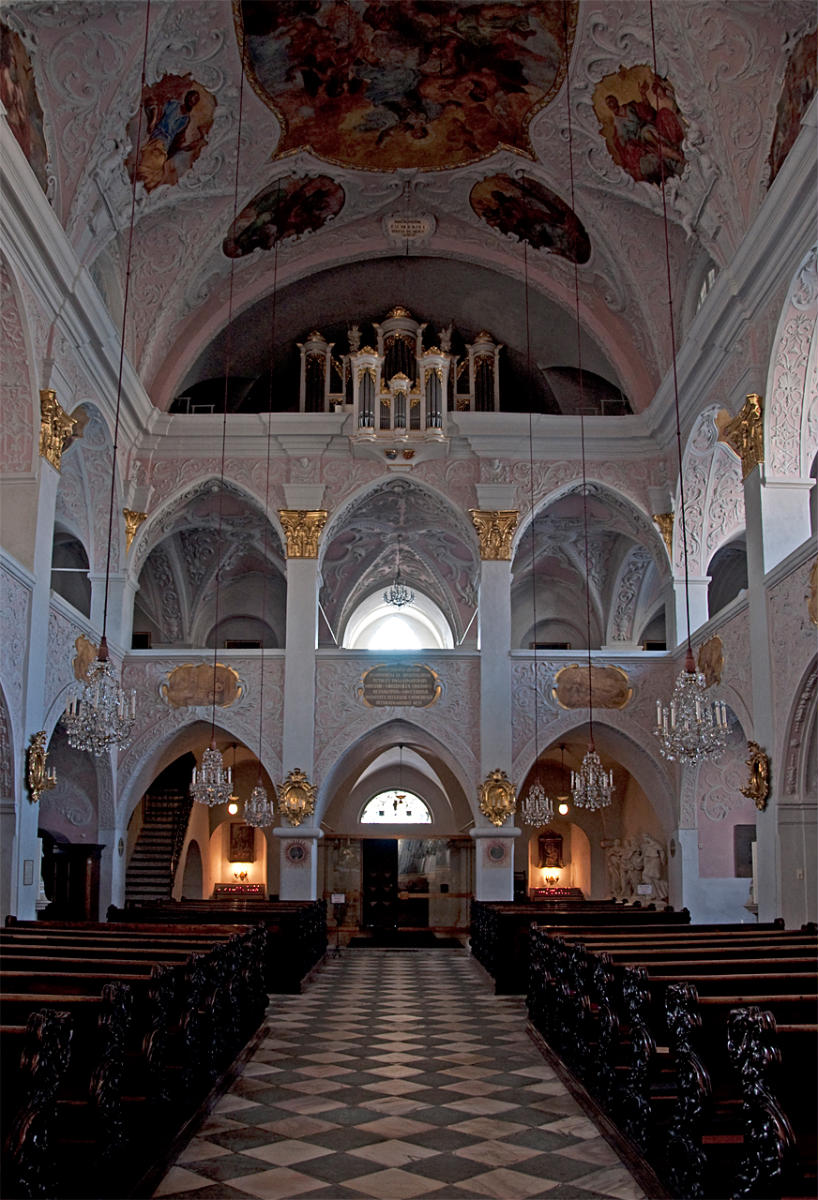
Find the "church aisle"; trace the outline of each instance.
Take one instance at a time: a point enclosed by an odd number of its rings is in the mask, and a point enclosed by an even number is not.
[[[339,959],[329,960],[304,995],[271,997],[266,1033],[240,1075],[172,1166],[154,1194],[163,1197],[230,1198],[337,1200],[361,1197],[401,1200],[417,1197],[517,1200],[615,1197],[619,1200],[642,1200],[642,1190],[542,1057],[525,1031],[526,1009],[521,997],[495,997],[479,968],[465,950],[345,950]]]

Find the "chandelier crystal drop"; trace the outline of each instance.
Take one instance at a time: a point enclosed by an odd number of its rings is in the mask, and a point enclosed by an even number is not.
[[[520,815],[524,824],[534,827],[538,827],[549,824],[554,815],[554,804],[551,798],[546,794],[545,790],[540,782],[536,782],[529,789],[520,806]]]
[[[232,789],[232,771],[230,767],[225,768],[221,753],[212,740],[210,746],[203,752],[201,762],[198,767],[194,767],[190,789],[190,793],[194,802],[213,807],[229,802]]]
[[[248,800],[245,805],[244,818],[247,824],[258,828],[271,826],[275,820],[273,806],[263,785],[258,782],[252,790]]]
[[[571,772],[571,791],[573,804],[577,807],[595,811],[610,805],[613,791],[613,771],[605,769],[591,742],[579,770]]]
[[[398,608],[412,604],[415,599],[414,591],[401,581],[400,564],[400,537],[397,542],[396,572],[394,582],[383,594],[383,599],[387,605]]]
[[[695,765],[705,760],[718,758],[724,751],[728,726],[727,710],[724,701],[710,701],[706,695],[706,682],[703,674],[696,671],[690,655],[684,671],[677,677],[670,703],[663,707],[661,700],[657,700],[657,716],[655,734],[658,738],[660,751],[665,758],[686,765]]]
[[[135,690],[125,691],[117,679],[108,657],[107,644],[102,638],[97,659],[91,664],[79,692],[70,698],[62,720],[71,748],[100,756],[114,746],[121,748],[127,745],[132,731],[135,717]]]

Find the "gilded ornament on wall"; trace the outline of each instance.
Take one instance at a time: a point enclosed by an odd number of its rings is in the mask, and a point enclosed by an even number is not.
[[[73,661],[73,667],[74,677],[79,681],[85,680],[89,669],[98,656],[98,647],[83,635],[79,635],[75,641],[76,656]]]
[[[279,791],[278,798],[278,805],[280,814],[287,818],[291,825],[297,826],[314,813],[317,788],[308,779],[305,773],[298,767],[289,772]]]
[[[809,579],[808,615],[812,624],[818,626],[818,558],[816,558],[811,569]]]
[[[762,399],[758,394],[752,393],[746,396],[745,404],[733,419],[723,410],[717,414],[715,421],[719,431],[718,440],[729,446],[740,458],[742,466],[742,480],[746,479],[753,469],[764,461]]]
[[[478,535],[480,546],[480,556],[483,561],[498,560],[510,561],[512,540],[518,519],[518,512],[514,510],[484,510],[470,509],[469,512]]]
[[[40,389],[41,423],[39,453],[58,471],[61,467],[61,455],[74,431],[77,421],[63,410],[56,397],[56,392],[52,389]]]
[[[751,740],[747,742],[750,755],[745,764],[751,769],[747,785],[740,789],[742,795],[753,800],[757,808],[761,811],[766,810],[770,787],[770,762],[769,757],[761,748],[757,742]]]
[[[318,558],[318,542],[329,513],[325,510],[293,510],[281,509],[279,514],[286,537],[286,550],[287,558]]]
[[[239,675],[234,669],[219,663],[215,665],[205,663],[189,664],[179,665],[168,673],[159,690],[162,698],[169,706],[175,708],[215,705],[227,708],[242,696],[243,690]]]
[[[135,510],[124,508],[123,513],[126,529],[126,551],[129,551],[136,533],[141,525],[147,518],[148,513]]]
[[[627,673],[621,667],[609,666],[602,667],[592,666],[591,671],[591,683],[594,707],[622,709],[629,703],[633,693]],[[573,664],[563,668],[555,674],[552,696],[562,708],[571,709],[589,706],[589,682],[587,666]]]
[[[724,664],[723,647],[721,639],[717,636],[713,636],[699,648],[697,659],[698,671],[704,676],[706,687],[721,683]]]
[[[503,825],[507,818],[516,812],[516,792],[505,772],[499,769],[492,770],[479,788],[479,809],[489,820],[493,824],[499,827]]]
[[[32,734],[31,741],[27,753],[27,771],[26,780],[30,796],[31,802],[36,803],[43,792],[54,788],[57,782],[56,774],[53,768],[49,771],[46,765],[47,756],[46,743],[46,730]]]
[[[674,521],[674,512],[665,513],[653,514],[652,518],[659,530],[667,549],[668,555],[672,560],[672,548]]]

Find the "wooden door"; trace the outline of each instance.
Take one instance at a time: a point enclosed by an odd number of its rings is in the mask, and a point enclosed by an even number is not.
[[[362,927],[380,930],[397,928],[398,872],[398,844],[396,838],[384,839],[365,839],[362,843]]]

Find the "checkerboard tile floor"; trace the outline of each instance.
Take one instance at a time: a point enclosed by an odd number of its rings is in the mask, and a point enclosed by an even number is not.
[[[496,997],[466,950],[354,950],[328,962],[303,996],[272,996],[263,1038],[230,1090],[222,1097],[156,1189],[155,1197],[279,1200],[353,1200],[357,1197],[397,1200],[426,1197],[463,1200],[561,1200],[606,1197],[641,1200],[644,1192],[545,1062],[526,1033],[525,1003],[518,997]]]

